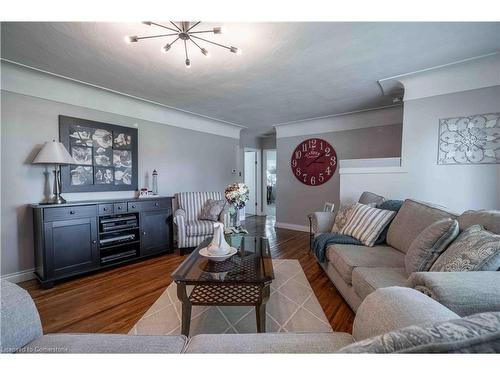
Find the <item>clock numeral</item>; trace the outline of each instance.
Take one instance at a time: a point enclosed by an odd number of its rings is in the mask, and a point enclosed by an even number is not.
[[[301,175],[301,168],[297,168],[296,171],[296,175],[299,176]]]
[[[329,177],[331,174],[331,170],[329,165],[326,169],[326,172]]]
[[[308,148],[306,143],[303,143],[302,146],[302,150],[303,152],[307,152],[307,150]]]
[[[331,160],[330,163],[331,166],[335,166],[336,164],[336,157],[334,156],[332,156],[330,160]]]
[[[324,176],[322,172],[320,173],[319,174],[319,175],[318,179],[320,183],[324,182]]]
[[[306,182],[307,180],[307,175],[309,174],[305,173],[301,176],[303,177],[303,181]]]
[[[315,139],[311,139],[309,142],[309,148],[314,149],[316,148],[317,140]]]
[[[316,184],[316,180],[315,176],[312,176],[310,180],[311,185],[315,185]]]
[[[295,167],[293,168],[297,167],[297,161],[298,160],[294,159],[292,161],[292,167]]]
[[[330,156],[331,150],[329,147],[326,147],[325,150],[325,154],[328,158]]]
[[[320,145],[320,150],[323,150],[323,143],[321,140]]]
[[[300,150],[296,150],[295,153],[295,159],[301,159],[302,155],[302,152]]]

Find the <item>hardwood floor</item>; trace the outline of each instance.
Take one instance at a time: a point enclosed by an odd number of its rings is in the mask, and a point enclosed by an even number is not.
[[[40,313],[43,327],[45,333],[63,332],[116,333],[127,333],[163,292],[172,281],[170,274],[187,257],[173,254],[156,257],[148,260],[56,284],[53,289],[43,290],[34,279],[20,284],[33,298]],[[244,224],[250,235],[266,235],[269,240],[273,258],[298,259],[334,331],[339,331],[351,333],[354,314],[309,251],[309,237],[308,233],[278,228],[274,229],[274,219],[254,216],[247,218]]]

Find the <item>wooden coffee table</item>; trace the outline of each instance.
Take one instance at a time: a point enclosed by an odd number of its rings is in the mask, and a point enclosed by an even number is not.
[[[228,242],[231,246],[238,249],[237,254],[222,262],[214,262],[200,255],[199,250],[210,243],[211,239],[204,240],[171,275],[177,285],[177,295],[182,304],[182,334],[188,336],[190,327],[192,305],[215,306],[255,306],[256,313],[257,333],[266,332],[266,306],[270,293],[270,284],[274,278],[274,274],[268,240],[262,237],[240,236],[231,236]],[[194,286],[188,293],[188,286]]]

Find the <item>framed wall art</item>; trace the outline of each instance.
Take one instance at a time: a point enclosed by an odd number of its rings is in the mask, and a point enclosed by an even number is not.
[[[62,192],[87,192],[110,191],[136,191],[138,187],[138,133],[137,129],[59,115],[59,132],[60,140],[78,164],[61,167],[61,178]]]
[[[496,164],[500,163],[500,113],[489,113],[463,117],[445,118],[439,120],[438,157],[437,163],[442,165],[459,164]]]

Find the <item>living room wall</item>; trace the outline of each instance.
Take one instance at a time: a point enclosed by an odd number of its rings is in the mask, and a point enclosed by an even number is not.
[[[397,157],[401,156],[402,125],[398,124],[339,131],[324,132],[316,134],[277,138],[277,226],[288,227],[298,229],[305,229],[308,224],[307,214],[314,211],[322,211],[325,201],[332,202],[338,207],[340,202],[340,181],[338,167],[332,178],[323,185],[315,186],[308,186],[302,183],[293,175],[290,165],[290,158],[295,147],[305,139],[317,137],[328,141],[335,149],[339,160],[347,159]],[[342,118],[337,118],[337,122],[343,122]],[[347,115],[346,121],[351,121]]]
[[[159,172],[159,194],[170,195],[182,191],[223,191],[226,185],[234,181],[237,176],[231,172],[237,167],[238,139],[172,126],[166,124],[59,102],[1,90],[1,153],[2,203],[1,218],[1,276],[19,273],[19,278],[24,279],[31,276],[30,272],[33,267],[33,234],[32,215],[29,204],[41,201],[46,190],[45,167],[30,164],[33,158],[44,142],[58,138],[58,115],[65,115],[124,126],[137,127],[139,136],[139,187],[144,187],[149,174],[155,169]],[[110,192],[108,193],[85,193],[63,194],[67,200],[80,200],[102,198],[128,198],[134,196],[134,192]],[[198,121],[203,125],[203,118]]]

